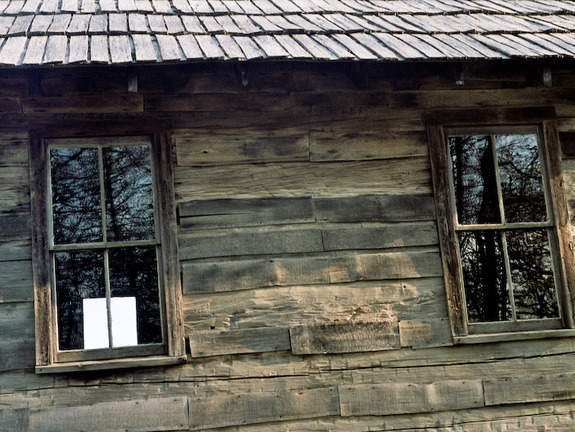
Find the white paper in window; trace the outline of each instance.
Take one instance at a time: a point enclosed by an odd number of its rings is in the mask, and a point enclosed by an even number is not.
[[[106,302],[106,298],[90,298],[86,299],[83,299],[83,315],[84,337],[84,349],[109,348],[108,335],[108,325]]]
[[[136,303],[136,297],[112,297],[111,302],[112,333],[113,347],[133,346],[138,344],[137,339]]]

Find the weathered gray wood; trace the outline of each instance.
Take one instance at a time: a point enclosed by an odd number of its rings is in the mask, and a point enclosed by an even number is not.
[[[380,222],[430,220],[434,218],[435,212],[433,197],[427,194],[393,195],[363,195],[348,197],[314,198],[314,205],[318,220],[335,222],[382,221]]]
[[[375,384],[344,386],[339,386],[339,392],[342,416],[377,415],[384,415],[431,412],[435,411],[454,410],[480,407],[484,406],[482,382],[478,380],[463,381],[453,380],[436,382],[429,384],[407,383],[385,384]]]
[[[4,241],[0,242],[0,261],[14,261],[27,260],[31,259],[31,250],[30,239],[22,240]]]
[[[190,430],[201,430],[228,426],[251,425],[260,423],[279,422],[300,419],[335,416],[339,414],[339,406],[337,388],[318,388],[292,391],[262,392],[257,392],[234,395],[219,395],[208,398],[190,398]]]
[[[318,252],[323,250],[321,231],[317,229],[281,230],[251,229],[238,232],[225,232],[217,234],[199,234],[180,236],[179,241],[180,258],[184,260],[211,257],[292,253]]]
[[[383,159],[399,157],[426,156],[428,152],[426,142],[426,135],[421,132],[383,131],[378,129],[382,126],[377,123],[371,126],[372,130],[349,131],[336,124],[324,130],[310,132],[310,157],[311,161],[356,160],[362,160]]]
[[[57,430],[63,432],[77,431],[79,427],[84,431],[112,432],[122,430],[139,431],[188,430],[188,399],[184,397],[164,397],[141,400],[104,402],[92,404],[87,406],[63,407],[48,407],[30,411],[30,432],[38,432],[50,430]]]
[[[0,214],[0,225],[2,226],[2,230],[0,230],[0,240],[20,240],[29,239],[31,231],[30,220],[30,214],[29,213],[14,213]]]
[[[202,332],[192,332],[188,335],[190,342],[191,353],[192,357],[202,357],[233,354],[258,353],[288,350],[290,349],[290,341],[288,329],[279,327],[263,327],[261,328],[254,328],[235,330],[222,331],[214,330]]]
[[[232,227],[302,223],[315,221],[312,208],[312,201],[310,197],[280,197],[276,198],[242,199],[228,199],[193,201],[179,204],[180,225],[182,229],[192,229],[216,227]]]
[[[575,373],[571,372],[566,372],[559,374],[554,374],[538,375],[532,374],[492,380],[487,378],[484,382],[485,394],[485,405],[497,405],[571,399],[575,398]]]
[[[29,409],[15,409],[13,410],[7,409],[5,410],[0,410],[0,423],[4,432],[21,432],[29,430]]]
[[[132,56],[130,43],[128,35],[121,35],[117,36],[108,36],[110,54],[112,62],[117,63],[126,63],[132,61]]]
[[[413,252],[396,252],[361,254],[350,254],[346,256],[272,257],[265,259],[215,262],[187,263],[183,264],[183,285],[185,293],[230,291],[273,286],[304,285],[326,283],[340,283],[367,280],[382,280],[442,276],[438,252],[415,251]],[[209,243],[210,237],[202,239]],[[248,254],[251,249],[247,249],[243,254]],[[229,244],[230,240],[226,240],[222,244]],[[240,250],[232,253],[242,254]],[[211,254],[217,256],[215,251]]]
[[[210,169],[182,167],[176,167],[175,172],[177,200],[188,199],[225,198],[231,196],[271,196],[271,190],[284,196],[328,196],[374,194],[427,194],[431,192],[431,184],[428,161],[424,157],[412,159],[394,159],[382,161],[348,162],[343,170],[341,164],[328,162],[314,165],[313,169],[307,163],[279,163],[264,165],[249,164],[233,170],[228,167],[215,167]],[[341,200],[333,198],[331,214],[337,214],[335,206]],[[357,214],[356,219],[365,221]]]
[[[359,321],[326,323],[322,324],[306,324],[290,328],[291,349],[294,354],[315,354],[365,352],[395,349],[400,347],[398,323],[396,319],[388,319],[375,322],[363,322]]]
[[[453,345],[450,322],[448,318],[434,319],[425,320],[414,315],[414,320],[403,320],[399,322],[399,330],[401,347],[422,348],[427,348],[441,346],[449,346]]]
[[[218,134],[217,136],[210,135],[202,136],[201,132],[195,131],[190,134],[179,134],[174,136],[177,148],[178,165],[184,166],[249,163],[258,162],[289,161],[309,161],[308,137],[304,135],[286,136],[273,136],[265,137],[259,136],[249,137],[244,133],[240,136]]]
[[[0,371],[30,368],[34,366],[34,308],[32,303],[0,303],[0,333],[2,337],[0,341]]]
[[[30,260],[24,261],[0,261],[0,303],[13,302],[32,302],[34,297],[33,291],[32,272],[32,265]]]
[[[375,281],[335,284],[297,285],[282,287],[236,291],[232,294],[217,295],[212,293],[188,295],[184,296],[186,326],[190,333],[212,329],[224,330],[240,326],[263,327],[275,322],[275,325],[288,327],[308,322],[347,321],[352,319],[376,322],[394,315],[400,320],[416,320],[441,319],[447,316],[444,289],[441,278],[413,279],[403,281]]]
[[[372,226],[365,224],[351,227],[347,226],[339,228],[327,228],[322,231],[324,243],[324,247],[325,251],[340,250],[369,249],[379,249],[412,246],[429,246],[438,244],[436,224],[432,222],[424,222],[420,223],[408,223]]]

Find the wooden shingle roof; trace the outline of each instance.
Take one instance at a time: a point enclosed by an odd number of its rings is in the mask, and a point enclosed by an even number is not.
[[[125,64],[145,62],[173,62],[211,60],[240,60],[263,59],[402,61],[407,60],[444,60],[575,57],[575,1],[540,0],[219,0],[0,0],[0,66],[33,66],[53,64]]]

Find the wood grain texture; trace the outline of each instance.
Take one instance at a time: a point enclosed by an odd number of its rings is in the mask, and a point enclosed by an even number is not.
[[[478,380],[463,381],[453,380],[449,381],[441,381],[429,384],[406,383],[347,386],[340,386],[339,391],[342,416],[375,415],[384,415],[417,413],[475,408],[484,406],[482,382]]]
[[[202,357],[231,354],[254,353],[258,353],[274,351],[288,350],[290,347],[288,330],[286,328],[272,327],[257,328],[223,331],[194,332],[189,334],[191,351],[192,357]]]
[[[359,253],[342,256],[329,256],[271,257],[267,259],[188,263],[183,264],[183,277],[184,293],[231,291],[272,286],[304,285],[324,283],[338,283],[371,280],[383,280],[441,276],[439,253],[432,251],[410,251],[407,252]],[[300,240],[296,236],[293,241]]]
[[[321,233],[319,229],[307,228],[309,229],[291,229],[283,230],[279,229],[245,230],[238,232],[231,231],[214,234],[198,234],[179,236],[179,253],[182,260],[212,257],[219,257],[249,255],[258,255],[290,253],[318,252],[323,250]]]
[[[227,199],[192,201],[179,204],[180,225],[182,229],[197,229],[219,227],[237,227],[302,223],[315,221],[311,197],[275,197],[255,199]]]
[[[265,393],[265,392],[215,396],[210,398],[190,398],[190,430],[204,430],[209,428],[275,422],[282,422],[296,419],[326,417],[338,415],[339,411],[338,395],[336,388],[319,388],[315,389],[305,389],[287,392],[283,391]]]
[[[290,328],[291,349],[294,354],[324,354],[379,351],[399,348],[399,332],[397,320],[392,319],[375,322],[338,322],[323,324],[306,324]]]
[[[181,133],[174,136],[177,150],[178,165],[185,166],[239,164],[244,163],[258,163],[280,161],[309,161],[309,147],[307,135],[267,136],[255,135],[251,137],[244,133],[234,136],[223,134],[214,135],[210,134],[203,135],[201,131],[193,131],[186,135]]]
[[[33,367],[34,363],[34,308],[31,302],[25,303],[0,303],[0,334],[2,334],[2,339],[0,342],[0,371],[4,371],[29,368]]]
[[[188,430],[188,400],[184,397],[172,397],[170,398],[152,398],[145,400],[120,401],[95,403],[88,406],[62,407],[49,407],[31,411],[30,416],[30,431],[35,431],[57,430],[63,432],[77,431],[80,421],[82,431],[110,431],[127,430],[147,432],[149,431]]]

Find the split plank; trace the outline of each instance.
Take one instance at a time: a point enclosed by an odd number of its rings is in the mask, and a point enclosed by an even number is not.
[[[242,199],[198,200],[179,204],[180,225],[182,229],[221,227],[232,227],[302,223],[315,221],[312,208],[312,201],[310,197],[280,197],[276,198]]]

